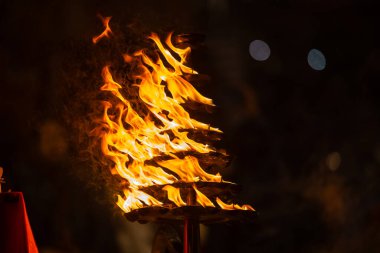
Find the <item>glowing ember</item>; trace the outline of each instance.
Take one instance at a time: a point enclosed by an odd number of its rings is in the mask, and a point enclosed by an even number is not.
[[[112,73],[112,66],[104,66],[102,73],[104,83],[100,90],[111,95],[112,99],[103,102],[104,112],[99,129],[101,141],[101,148],[104,155],[113,162],[114,166],[111,170],[113,174],[118,175],[126,181],[126,188],[123,196],[118,196],[117,205],[125,212],[148,206],[164,206],[164,204],[142,190],[141,188],[156,185],[166,185],[161,189],[167,192],[167,199],[179,207],[188,204],[181,197],[180,189],[168,184],[179,182],[193,183],[198,181],[207,182],[223,182],[220,174],[210,174],[202,168],[197,157],[190,154],[201,154],[206,155],[217,151],[208,145],[188,137],[190,130],[214,132],[222,132],[216,128],[192,118],[184,106],[187,101],[213,106],[212,100],[200,94],[184,76],[199,74],[186,65],[186,59],[191,50],[190,47],[178,48],[173,45],[171,40],[172,34],[169,34],[164,45],[156,34],[152,33],[148,38],[153,41],[156,48],[155,57],[143,50],[138,51],[131,55],[124,53],[123,58],[126,63],[134,67],[131,73],[133,82],[117,82]],[[205,207],[215,207],[214,203],[193,184],[198,204]],[[102,18],[105,29],[100,35],[93,38],[94,44],[104,37],[108,37],[112,32],[109,26],[110,17]],[[249,206],[227,205],[217,198],[216,203],[223,209],[229,209],[254,210]],[[136,87],[138,94],[133,97],[128,91],[128,87]],[[185,152],[189,155],[179,156]]]

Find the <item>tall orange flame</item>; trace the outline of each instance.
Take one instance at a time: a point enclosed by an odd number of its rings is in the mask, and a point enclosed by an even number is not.
[[[119,195],[117,205],[125,212],[146,206],[162,206],[164,204],[140,189],[143,187],[158,185],[171,184],[175,182],[195,182],[199,181],[212,182],[222,182],[220,174],[210,174],[203,169],[195,156],[187,155],[181,158],[177,153],[190,152],[204,154],[215,152],[213,148],[188,137],[188,133],[191,129],[220,132],[220,130],[200,121],[193,119],[185,109],[184,104],[188,101],[192,101],[210,106],[214,105],[211,99],[201,95],[183,75],[197,75],[196,71],[186,65],[186,58],[191,51],[190,46],[184,49],[175,47],[171,41],[172,33],[168,36],[164,45],[156,34],[152,33],[148,38],[152,40],[157,49],[157,55],[155,59],[149,56],[142,50],[138,51],[132,55],[127,54],[123,55],[125,62],[137,66],[138,71],[132,73],[134,82],[130,84],[116,81],[113,76],[111,66],[105,66],[102,71],[102,75],[104,83],[101,87],[101,91],[106,92],[114,98],[109,101],[103,101],[104,110],[102,118],[101,133],[101,148],[104,155],[113,162],[112,173],[118,175],[127,182],[123,197]],[[187,204],[182,200],[179,189],[172,186],[167,185],[162,188],[168,195],[168,199],[177,206],[183,206]],[[138,104],[144,107],[145,113],[137,109],[135,104],[123,89],[126,85],[135,86],[138,90]],[[214,203],[194,186],[197,201],[200,205],[214,207]],[[102,18],[105,29],[101,34],[93,38],[93,42],[97,43],[102,37],[108,37],[112,32],[109,26],[110,17]],[[218,203],[220,207],[226,209],[231,207]],[[161,159],[164,155],[167,159]]]

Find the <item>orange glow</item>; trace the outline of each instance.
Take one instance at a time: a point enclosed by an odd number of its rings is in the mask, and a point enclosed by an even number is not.
[[[110,29],[109,24],[111,17],[103,17],[100,15],[97,16],[101,19],[101,20],[103,24],[105,29],[104,30],[101,34],[92,38],[92,42],[95,44],[101,39],[104,37],[110,38],[109,37],[111,33],[112,35],[112,30]]]
[[[123,54],[123,58],[126,63],[130,63],[133,62],[133,56],[132,56],[128,54]]]
[[[222,200],[217,197],[216,200],[217,204],[223,209],[228,210],[248,210],[255,211],[255,210],[252,206],[248,205],[244,205],[240,206],[237,204],[227,204],[222,201]]]
[[[182,199],[180,194],[180,190],[179,189],[169,185],[165,185],[167,186],[163,187],[163,190],[167,191],[168,195],[168,199],[174,203],[179,207],[180,206],[185,206],[186,204]]]

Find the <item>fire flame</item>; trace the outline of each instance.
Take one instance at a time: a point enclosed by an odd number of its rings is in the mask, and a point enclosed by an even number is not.
[[[199,191],[195,185],[194,183],[193,188],[195,190],[196,194],[196,201],[201,205],[204,207],[215,207],[213,203],[209,200],[209,198],[205,197],[207,196],[203,194],[203,193]]]
[[[255,209],[251,206],[246,204],[241,206],[240,206],[237,204],[227,204],[222,201],[222,200],[217,197],[216,200],[217,204],[223,209],[230,210],[248,210],[255,211]]]
[[[201,154],[207,154],[215,151],[212,147],[189,138],[188,133],[191,129],[220,132],[220,130],[200,121],[193,119],[183,106],[188,101],[192,101],[210,106],[214,105],[211,99],[200,94],[184,76],[185,74],[194,75],[198,73],[186,65],[186,59],[191,51],[190,47],[178,48],[172,44],[172,34],[169,34],[164,45],[156,34],[152,33],[148,38],[152,41],[158,50],[156,58],[151,57],[143,50],[137,51],[132,55],[126,54],[122,55],[126,63],[136,66],[137,71],[133,71],[133,84],[117,82],[113,76],[111,66],[104,66],[102,73],[104,83],[100,89],[112,95],[113,99],[109,101],[103,101],[104,112],[102,117],[101,132],[101,149],[104,155],[113,162],[114,166],[111,172],[120,176],[127,182],[123,197],[119,195],[117,204],[125,213],[146,206],[163,206],[163,203],[141,190],[141,187],[157,185],[165,185],[162,189],[167,192],[168,199],[178,207],[188,205],[181,197],[180,190],[168,184],[176,182],[195,182],[199,181],[212,182],[223,182],[219,174],[210,174],[203,169],[195,156],[189,155],[179,158],[178,153],[190,151]],[[142,113],[131,100],[123,88],[127,85],[138,88],[138,104],[144,107],[146,112]],[[193,187],[196,193],[196,201],[202,206],[215,207],[212,201],[196,188],[195,183]],[[105,29],[101,34],[92,39],[95,44],[104,37],[108,37],[112,32],[109,26],[110,17],[102,18]],[[225,204],[216,198],[216,201],[222,209],[234,209],[253,210],[253,208]],[[159,159],[164,156],[169,159]]]
[[[180,194],[180,190],[179,189],[174,187],[170,185],[165,185],[167,186],[163,187],[163,190],[167,191],[168,195],[168,199],[174,203],[178,206],[185,206],[186,204],[182,199]]]
[[[92,38],[92,42],[95,44],[101,39],[104,37],[110,38],[109,37],[111,33],[112,35],[112,31],[110,27],[109,28],[109,24],[111,17],[103,17],[100,15],[97,16],[102,20],[103,26],[104,24],[105,29],[101,34]]]

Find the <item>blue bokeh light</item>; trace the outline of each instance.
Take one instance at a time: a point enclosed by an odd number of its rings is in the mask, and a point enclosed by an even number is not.
[[[258,61],[263,61],[267,60],[270,56],[271,50],[270,52],[270,48],[267,43],[261,40],[255,40],[251,42],[249,46],[249,52],[252,58]]]
[[[319,71],[325,69],[326,65],[326,59],[323,53],[320,51],[316,49],[311,49],[308,54],[307,59],[309,66],[313,69]]]

